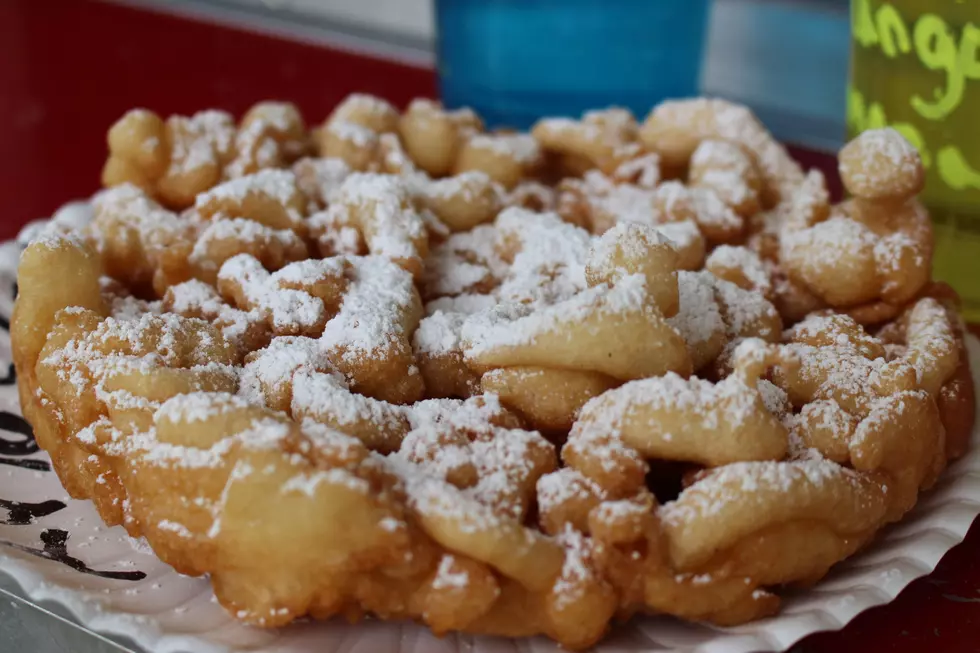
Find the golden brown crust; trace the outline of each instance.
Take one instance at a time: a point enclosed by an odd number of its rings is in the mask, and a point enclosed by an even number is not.
[[[539,123],[529,135],[486,133],[476,115],[418,100],[403,114],[377,98],[353,96],[311,134],[294,106],[278,103],[257,104],[238,125],[218,111],[164,120],[148,112],[130,112],[109,131],[110,153],[93,223],[70,234],[54,224],[24,251],[11,333],[22,408],[70,496],[91,499],[105,522],[146,538],[159,557],[183,574],[209,575],[220,603],[247,623],[274,628],[302,617],[420,619],[439,634],[454,630],[508,636],[546,635],[571,648],[588,648],[604,635],[613,616],[652,611],[729,626],[776,613],[779,586],[812,584],[902,516],[968,446],[976,415],[973,382],[954,292],[927,279],[932,232],[914,196],[922,171],[892,133],[864,138],[841,153],[856,200],[832,207],[820,176],[804,174],[746,109],[720,101],[669,102],[655,109],[642,125],[622,109]],[[818,246],[825,241],[842,247],[844,262],[835,269]],[[903,156],[878,157],[878,140]],[[541,182],[577,174],[550,189]],[[557,215],[530,211],[556,203]]]

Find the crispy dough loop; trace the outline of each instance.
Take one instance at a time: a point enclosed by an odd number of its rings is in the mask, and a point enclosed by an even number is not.
[[[491,511],[477,502],[465,499],[447,485],[426,479],[414,494],[413,509],[427,533],[443,546],[486,563],[531,590],[542,590],[550,587],[564,562],[561,548],[540,534],[524,527],[515,521],[498,517]]]
[[[562,453],[564,461],[616,496],[626,496],[640,489],[648,458],[684,461],[713,466],[748,460],[780,460],[787,452],[787,431],[768,410],[756,386],[772,354],[758,341],[747,341],[735,350],[735,371],[717,385],[697,379],[686,380],[675,374],[635,381],[601,395],[585,405]]]
[[[898,519],[914,505],[919,491],[932,485],[946,463],[946,446],[943,419],[936,403],[940,388],[953,377],[958,365],[959,348],[945,309],[935,299],[925,298],[914,304],[893,328],[883,330],[883,336],[905,342],[887,344],[901,349],[890,354],[882,341],[869,335],[851,319],[842,315],[809,318],[792,329],[789,356],[778,368],[774,380],[786,389],[791,400],[803,408],[794,420],[793,431],[803,447],[813,448],[829,459],[851,465],[854,469],[873,474],[887,491],[889,522]]]
[[[445,176],[453,170],[461,150],[469,139],[483,131],[482,121],[470,109],[462,109],[447,111],[439,104],[430,100],[416,99],[411,102],[400,119],[398,129],[405,150],[414,162],[427,173],[435,177]]]
[[[925,174],[919,153],[900,133],[891,128],[866,130],[842,148],[839,154],[839,168],[842,180],[849,193],[862,199],[895,202],[907,200],[920,192],[924,186]]]
[[[477,134],[470,138],[461,146],[454,168],[456,174],[471,171],[479,171],[485,173],[488,177],[508,190],[512,190],[524,180],[536,172],[543,162],[543,153],[537,141],[530,134],[495,133]]]
[[[882,489],[872,480],[829,461],[772,462],[772,461],[738,463],[710,471],[701,479],[683,491],[676,501],[666,504],[660,511],[672,562],[679,570],[693,570],[710,561],[712,557],[734,545],[741,539],[774,524],[788,522],[806,514],[806,519],[822,522],[841,535],[857,534],[877,528],[884,519],[887,501]]]
[[[888,197],[878,197],[856,193],[856,197],[828,210],[822,180],[815,187],[809,180],[799,189],[788,210],[789,216],[783,224],[779,254],[780,263],[792,279],[803,286],[823,302],[835,308],[852,310],[866,322],[885,321],[899,311],[893,309],[891,316],[885,310],[888,306],[900,307],[916,296],[929,281],[933,248],[932,224],[927,212],[914,196],[915,191]],[[869,150],[860,156],[870,156],[871,143],[878,142],[865,134],[867,142],[859,147]],[[855,144],[857,140],[842,151],[842,155]],[[869,311],[875,305],[883,305],[876,311]],[[839,283],[842,278],[849,278],[849,283]]]
[[[637,126],[635,118],[628,110],[614,107],[609,109],[586,112],[579,121],[561,118],[548,118],[538,121],[531,130],[531,134],[544,150],[560,157],[560,167],[573,174],[581,174],[593,168],[610,173],[626,161],[635,157],[640,151],[636,142]]]
[[[339,223],[354,225],[359,230],[368,250],[372,254],[387,257],[417,277],[422,273],[423,260],[428,252],[428,238],[424,222],[413,204],[406,185],[397,177],[388,175],[366,174],[351,174],[339,187],[328,211],[335,214]]]
[[[746,152],[739,144],[722,140],[702,140],[693,152],[689,164],[688,180],[692,186],[713,191],[721,201],[741,216],[750,216],[758,212],[761,207],[759,195],[762,185],[761,176],[750,153]]]
[[[803,174],[799,166],[746,107],[718,99],[667,100],[653,109],[639,129],[639,139],[648,150],[659,153],[667,167],[684,167],[703,140],[719,139],[735,143],[754,156],[762,176],[762,201],[765,206],[773,206],[786,197],[793,188],[802,180]]]
[[[219,111],[203,111],[189,117],[174,115],[164,120],[150,110],[132,109],[114,123],[108,133],[109,156],[102,171],[102,182],[107,188],[130,183],[142,189],[150,196],[175,211],[194,205],[196,196],[225,180],[253,174],[265,169],[285,166],[309,151],[308,137],[304,121],[298,109],[290,103],[265,101],[251,107],[237,126],[229,114]]]
[[[568,298],[534,312],[527,311],[527,304],[501,304],[464,322],[460,332],[465,360],[472,369],[481,370],[518,365],[542,366],[597,373],[623,381],[671,371],[689,375],[691,364],[679,334],[667,324],[662,312],[672,314],[676,305],[676,256],[672,247],[655,232],[646,234],[642,240],[632,241],[629,234],[638,232],[626,225],[605,235],[585,256],[585,279],[589,285]],[[628,332],[645,335],[628,342],[616,335]]]

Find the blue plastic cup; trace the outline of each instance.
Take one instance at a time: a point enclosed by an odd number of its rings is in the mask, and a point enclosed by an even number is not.
[[[443,102],[450,108],[469,106],[477,110],[490,127],[526,128],[542,116],[576,116],[587,110],[613,105],[629,108],[640,118],[663,99],[697,95],[710,0],[435,0],[438,39],[438,68]]]

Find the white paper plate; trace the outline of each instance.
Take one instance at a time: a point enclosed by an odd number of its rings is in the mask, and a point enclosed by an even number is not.
[[[339,620],[298,624],[276,631],[258,630],[236,623],[216,602],[206,579],[182,576],[155,558],[145,544],[129,538],[121,527],[106,528],[89,503],[69,500],[47,462],[47,455],[37,450],[21,417],[12,370],[7,319],[0,321],[0,507],[7,510],[0,526],[0,567],[18,581],[29,598],[63,603],[85,627],[108,634],[126,636],[152,653],[228,653],[234,651],[345,653],[401,652],[406,653],[529,653],[556,652],[559,647],[544,638],[525,640],[452,635],[440,640],[416,624],[367,621],[353,626]],[[751,651],[782,651],[810,633],[839,629],[865,609],[891,601],[911,581],[931,572],[945,553],[962,540],[980,509],[980,427],[974,429],[972,451],[947,470],[939,483],[902,522],[884,531],[870,550],[843,563],[815,588],[787,597],[780,615],[735,628],[723,629],[683,623],[665,618],[640,617],[617,629],[594,650],[610,653],[665,650],[687,653],[747,653]],[[18,244],[0,244],[0,316],[9,319],[12,304]],[[980,342],[971,336],[968,342],[972,367],[980,389]],[[77,206],[59,219],[72,222],[84,208]],[[48,514],[30,519],[30,511]]]

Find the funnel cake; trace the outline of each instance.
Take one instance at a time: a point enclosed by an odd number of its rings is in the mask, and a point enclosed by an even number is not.
[[[108,132],[109,156],[88,225],[49,224],[23,252],[11,330],[22,408],[69,494],[93,501],[104,521],[146,539],[158,556],[183,574],[209,575],[219,602],[242,622],[274,628],[304,617],[414,619],[440,634],[453,631],[511,636],[545,635],[572,649],[592,646],[618,620],[646,611],[729,626],[776,613],[782,587],[813,583],[904,515],[967,445],[974,418],[973,389],[954,292],[929,278],[932,237],[928,216],[914,198],[923,177],[917,153],[892,130],[869,131],[841,151],[841,175],[854,197],[834,206],[819,173],[805,174],[747,109],[719,100],[677,100],[657,106],[642,124],[622,108],[542,121],[528,134],[486,131],[478,116],[419,99],[403,113],[379,98],[352,95],[313,131],[292,104],[260,103],[239,122],[219,111],[163,119],[146,110],[129,111]]]

